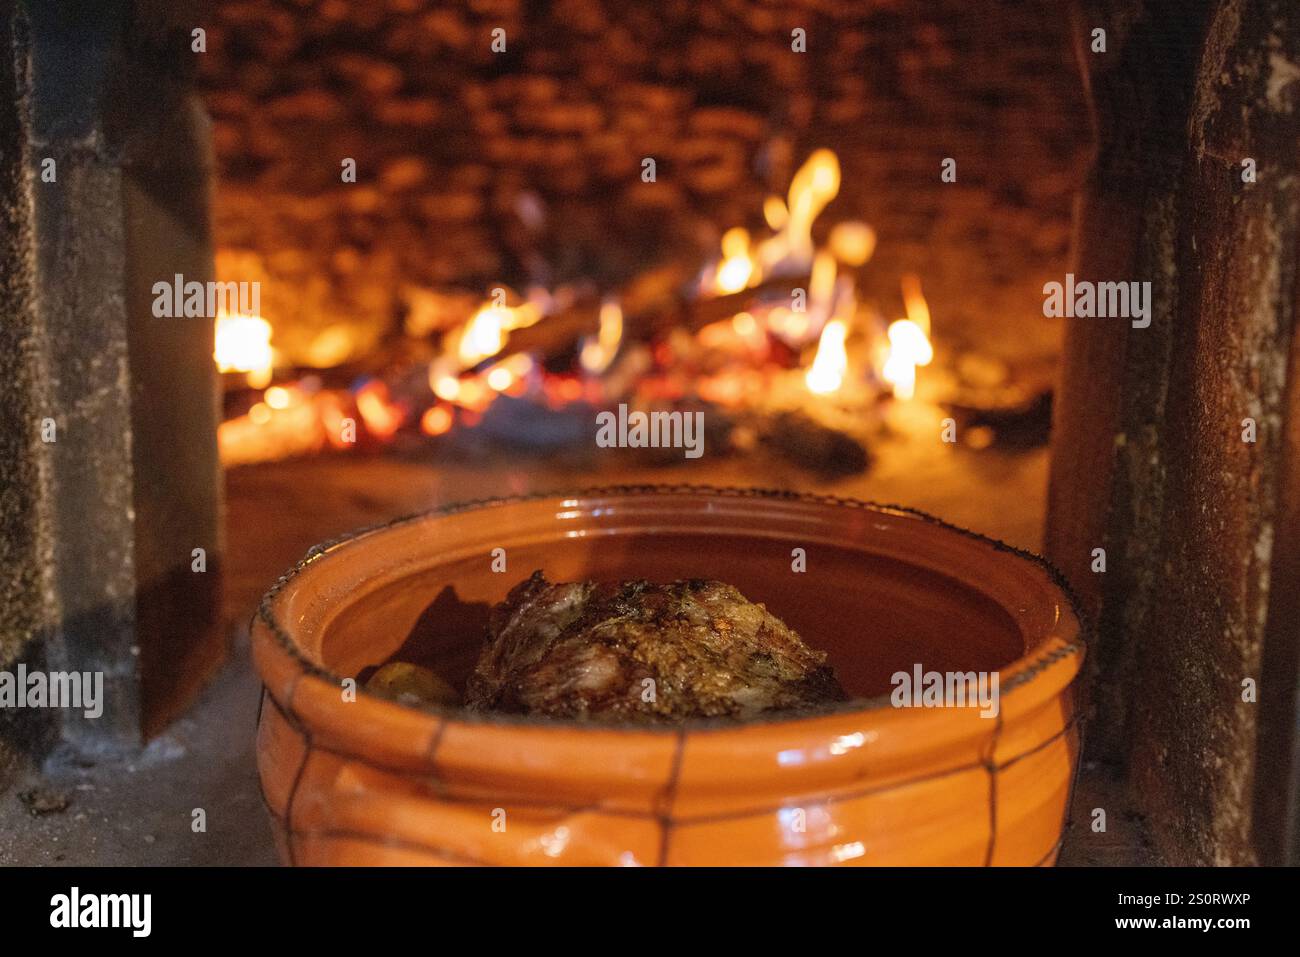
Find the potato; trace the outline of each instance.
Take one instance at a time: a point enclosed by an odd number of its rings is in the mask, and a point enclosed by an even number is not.
[[[460,705],[460,695],[447,681],[428,668],[404,662],[390,662],[377,670],[368,680],[366,686],[367,690],[407,703],[419,704]]]

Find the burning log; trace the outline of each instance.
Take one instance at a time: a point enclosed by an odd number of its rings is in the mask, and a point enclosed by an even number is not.
[[[506,335],[503,349],[474,365],[470,371],[474,373],[485,371],[506,356],[522,352],[536,354],[546,361],[576,352],[582,339],[598,332],[599,324],[600,302],[584,301],[550,315],[544,321],[511,332]]]
[[[807,288],[808,276],[793,276],[767,280],[739,292],[704,298],[689,298],[680,292],[666,302],[660,301],[649,311],[625,314],[623,343],[646,342],[675,328],[694,333],[715,322],[721,321],[752,308],[760,301],[793,296],[795,289]],[[476,373],[483,371],[500,361],[502,357],[521,352],[535,353],[549,360],[571,355],[577,350],[582,339],[599,331],[600,302],[588,300],[573,305],[548,316],[544,321],[510,332],[500,352],[481,361],[470,370]]]
[[[730,318],[738,313],[752,309],[759,301],[792,297],[795,289],[807,289],[809,277],[804,275],[770,279],[738,292],[706,298],[679,298],[670,309],[643,318],[643,326],[649,337],[675,327],[694,333],[712,323]],[[633,321],[634,329],[640,324]]]

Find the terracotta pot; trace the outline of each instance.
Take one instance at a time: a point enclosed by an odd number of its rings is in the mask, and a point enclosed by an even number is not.
[[[253,624],[254,655],[265,686],[257,743],[262,786],[284,860],[297,864],[1047,864],[1055,861],[1071,789],[1079,736],[1071,689],[1083,655],[1078,618],[1057,576],[1037,558],[914,512],[845,500],[771,492],[676,487],[612,489],[448,507],[315,547],[265,598]],[[488,606],[538,567],[552,580],[714,577],[732,583],[825,651],[853,700],[822,715],[739,724],[700,722],[679,728],[603,727],[401,705],[360,690],[349,700],[344,679],[386,660],[415,633],[436,668],[455,685],[473,668]],[[982,717],[979,707],[894,707],[891,675],[924,671],[998,673],[1001,704],[996,717]],[[491,551],[506,549],[508,573],[492,572]],[[806,550],[807,571],[791,570],[795,547]]]

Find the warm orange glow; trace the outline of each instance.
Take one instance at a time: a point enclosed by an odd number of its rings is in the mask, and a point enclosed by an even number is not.
[[[332,393],[323,393],[317,397],[320,420],[324,426],[326,438],[330,445],[337,449],[345,449],[351,445],[344,428],[346,415],[338,397]]]
[[[775,307],[768,313],[767,322],[770,329],[778,335],[795,342],[802,342],[809,333],[810,329],[810,320],[807,311],[797,311],[784,307]]]
[[[264,403],[256,403],[247,414],[226,420],[218,426],[217,438],[220,461],[226,466],[276,460],[317,451],[326,443],[322,416],[318,413],[316,404],[310,401],[296,401],[286,409],[273,411]]]
[[[732,318],[732,326],[735,333],[752,349],[767,350],[768,342],[764,330],[756,318],[750,312],[740,312]]]
[[[787,207],[782,199],[777,196],[770,196],[765,199],[763,210],[766,223],[773,231],[779,231],[786,225],[789,216]]]
[[[453,423],[453,414],[449,408],[443,405],[435,405],[426,410],[421,419],[421,428],[424,433],[433,436],[441,435],[449,431]]]
[[[290,391],[284,387],[278,386],[272,386],[266,390],[263,397],[263,401],[271,408],[277,410],[282,410],[288,407],[292,399]]]
[[[433,385],[433,391],[438,397],[447,401],[455,401],[460,393],[460,381],[455,375],[444,375],[437,378]]]
[[[488,406],[496,396],[493,391],[481,378],[470,378],[461,381],[457,400],[457,404],[464,408],[476,411],[480,411]]]
[[[602,303],[599,313],[599,327],[597,335],[584,341],[580,355],[581,366],[587,373],[595,375],[604,372],[613,361],[618,351],[623,332],[623,315],[619,303],[614,300],[608,300]]]
[[[582,383],[578,378],[570,376],[564,376],[548,379],[545,386],[549,399],[555,404],[562,405],[578,401],[584,396],[584,388]]]
[[[719,405],[735,406],[740,404],[762,386],[756,381],[760,376],[753,370],[738,370],[700,379],[697,384],[697,391],[701,398]]]
[[[388,390],[382,382],[373,381],[366,383],[356,394],[356,405],[368,431],[377,438],[386,439],[395,434],[403,422],[404,414],[400,406],[391,403],[388,398]]]
[[[861,266],[869,260],[874,252],[876,244],[876,234],[870,226],[860,221],[850,221],[836,224],[828,238],[828,247],[837,260],[849,266]]]
[[[901,399],[911,399],[915,396],[916,367],[930,364],[933,358],[933,348],[929,339],[930,314],[917,277],[909,275],[902,278],[903,295],[908,318],[892,322],[887,331],[889,342],[888,354],[881,373],[883,378],[892,385],[894,395]]]
[[[246,372],[249,384],[253,388],[263,388],[270,382],[273,362],[273,351],[270,343],[272,330],[269,322],[260,316],[232,315],[222,313],[217,316],[215,331],[214,358],[221,372]]]
[[[809,302],[812,307],[829,307],[834,295],[837,270],[835,259],[829,252],[820,251],[814,256],[809,283]]]
[[[530,301],[517,306],[486,304],[479,309],[460,332],[456,342],[455,349],[462,368],[468,368],[499,353],[504,347],[507,333],[533,325],[542,318],[542,311],[538,304]]]
[[[820,395],[829,394],[836,391],[842,387],[848,366],[847,352],[845,346],[847,327],[843,320],[835,319],[826,323],[820,336],[817,350],[813,363],[805,374],[805,383],[810,391]]]
[[[838,193],[841,175],[837,157],[831,150],[823,149],[814,152],[793,176],[786,203],[777,197],[768,197],[764,204],[764,218],[775,234],[760,241],[749,257],[763,275],[811,266],[815,251],[811,230],[815,220],[825,207]]]
[[[503,307],[488,307],[481,309],[475,314],[461,334],[457,347],[459,357],[464,366],[472,366],[482,359],[495,355],[504,347],[504,333],[509,311]]]
[[[726,349],[735,345],[740,341],[731,320],[720,320],[702,327],[696,334],[696,340],[702,346],[708,349]]]
[[[734,355],[745,355],[756,361],[766,354],[768,345],[765,329],[752,313],[741,311],[730,318],[712,322],[697,331],[696,340],[703,348],[728,352]]]
[[[306,349],[307,364],[317,368],[327,368],[339,365],[350,357],[355,347],[355,341],[352,333],[346,325],[336,324],[328,327],[316,336]]]
[[[487,387],[496,392],[504,392],[523,379],[533,369],[533,361],[528,355],[520,353],[509,357],[490,367],[482,376],[481,381],[486,383]],[[464,384],[458,382],[455,397],[459,395],[461,403],[465,405],[465,393]],[[470,394],[475,393],[475,387],[470,385]]]

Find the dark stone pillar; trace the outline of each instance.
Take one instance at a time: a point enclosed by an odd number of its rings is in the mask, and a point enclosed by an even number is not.
[[[151,285],[176,274],[203,282],[213,278],[207,204],[210,167],[205,116],[188,89],[192,63],[190,31],[200,24],[188,3],[105,0],[92,5],[56,0],[27,0],[5,11],[0,89],[0,171],[7,222],[0,264],[5,299],[0,388],[0,521],[6,526],[0,592],[16,599],[0,618],[0,668],[41,657],[50,669],[104,672],[105,708],[96,721],[69,709],[54,715],[55,731],[84,751],[134,745],[176,716],[225,653],[217,615],[220,567],[219,472],[214,439],[218,411],[210,320],[154,318]],[[206,550],[207,571],[190,571],[195,548]],[[40,427],[47,418],[55,422],[57,440],[45,442]]]
[[[1154,306],[1150,327],[1135,330],[1123,319],[1080,318],[1069,321],[1054,437],[1047,540],[1049,557],[1067,572],[1099,622],[1090,660],[1090,756],[1119,765],[1163,855],[1176,863],[1280,862],[1295,841],[1296,593],[1299,582],[1295,415],[1300,371],[1294,364],[1300,200],[1300,9],[1291,0],[1084,0],[1078,6],[1080,45],[1099,147],[1079,214],[1075,274],[1086,281],[1151,281]],[[1094,28],[1107,30],[1106,53],[1088,48]],[[1106,548],[1106,572],[1092,570],[1092,548]],[[1258,688],[1256,701],[1242,700],[1247,680]],[[1247,418],[1255,422],[1255,441],[1242,440]],[[1250,159],[1255,181],[1242,177]]]

